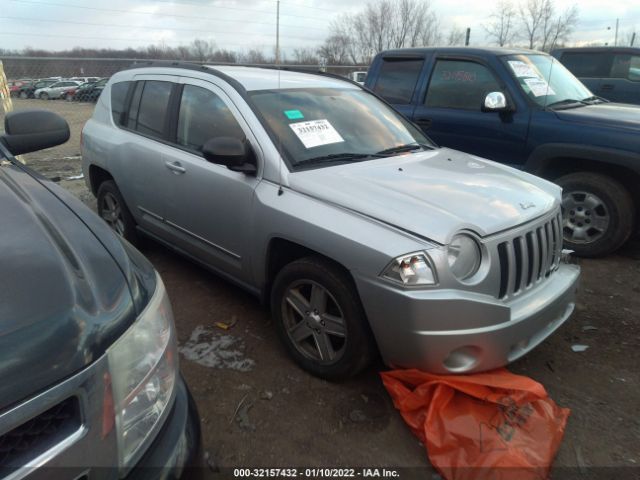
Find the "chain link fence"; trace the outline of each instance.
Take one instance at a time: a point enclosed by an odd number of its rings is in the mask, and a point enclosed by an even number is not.
[[[71,136],[68,142],[60,146],[22,156],[21,160],[48,178],[58,181],[85,200],[91,195],[83,189],[85,184],[80,177],[81,173],[80,139],[83,126],[91,116],[101,88],[111,75],[136,63],[149,63],[150,59],[117,58],[16,57],[5,57],[0,59],[0,133],[4,132],[4,115],[11,110],[32,109],[44,109],[54,111],[66,119],[70,127]],[[282,65],[283,68],[294,68],[312,71],[323,71],[352,78],[354,72],[366,71],[367,67],[358,65],[341,66],[323,65]],[[273,65],[246,65],[250,66],[275,66]]]

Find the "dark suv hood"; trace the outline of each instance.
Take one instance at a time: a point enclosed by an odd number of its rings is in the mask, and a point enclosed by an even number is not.
[[[126,329],[136,318],[138,309],[131,295],[140,297],[139,268],[135,266],[136,256],[132,257],[109,230],[83,205],[71,207],[59,199],[59,187],[48,182],[42,182],[17,166],[0,166],[0,344],[0,411],[13,404],[73,374],[97,359]],[[90,229],[86,223],[95,223]]]
[[[562,110],[557,110],[556,114],[560,119],[576,123],[582,123],[602,126],[606,126],[627,128],[640,131],[640,106],[627,104],[609,103],[603,103]]]

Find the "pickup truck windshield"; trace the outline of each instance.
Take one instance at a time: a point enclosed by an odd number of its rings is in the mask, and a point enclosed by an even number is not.
[[[561,106],[580,104],[587,100],[592,100],[594,96],[575,76],[553,57],[541,54],[533,54],[531,55],[512,55],[503,57],[510,74],[515,78],[525,93],[538,104],[544,107],[557,105]]]
[[[433,147],[433,143],[412,124],[374,96],[363,90],[348,88],[298,88],[292,89],[254,91],[249,93],[257,109],[266,121],[268,127],[294,168],[303,164],[316,165],[360,161],[394,154],[405,153]]]

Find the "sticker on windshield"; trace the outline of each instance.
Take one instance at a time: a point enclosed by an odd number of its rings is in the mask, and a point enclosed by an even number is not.
[[[300,140],[307,149],[319,146],[336,143],[343,142],[344,140],[331,124],[325,118],[320,120],[308,121],[291,124],[289,125]]]
[[[536,70],[530,65],[524,62],[520,61],[510,61],[508,62],[516,77],[520,78],[525,77],[530,77],[539,78],[540,76]]]
[[[283,113],[288,119],[293,120],[304,119],[304,116],[300,110],[285,110]]]
[[[544,79],[535,78],[525,78],[524,81],[529,88],[532,94],[537,97],[541,96],[550,95],[555,95],[555,92]]]

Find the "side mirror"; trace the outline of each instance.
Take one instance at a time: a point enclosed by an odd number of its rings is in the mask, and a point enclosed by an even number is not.
[[[8,113],[5,118],[5,134],[0,136],[0,138],[13,155],[18,155],[33,152],[65,143],[70,138],[70,131],[66,120],[54,112],[43,110],[22,110]]]
[[[250,147],[246,141],[242,141],[234,137],[215,137],[204,144],[202,151],[204,158],[208,161],[212,163],[223,165],[233,171],[242,172],[248,174],[254,174],[256,171],[256,167]]]
[[[489,92],[485,98],[483,106],[483,111],[503,111],[508,110],[507,100],[505,95],[501,92]]]

